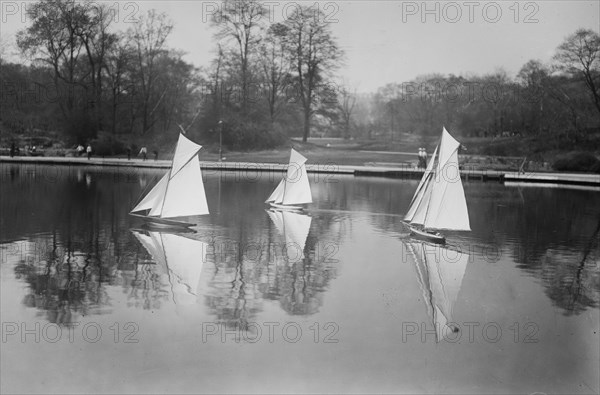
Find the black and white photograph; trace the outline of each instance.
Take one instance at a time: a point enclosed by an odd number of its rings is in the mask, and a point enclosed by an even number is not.
[[[314,0],[0,0],[0,394],[600,394],[600,0],[498,0],[494,1]]]

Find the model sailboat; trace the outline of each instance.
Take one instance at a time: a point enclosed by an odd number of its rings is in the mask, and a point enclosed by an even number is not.
[[[276,208],[292,210],[302,210],[302,204],[312,203],[312,197],[310,185],[305,164],[307,160],[306,158],[293,149],[291,149],[290,161],[287,169],[286,176],[282,179],[273,192],[265,202]]]
[[[175,234],[153,231],[143,232],[135,230],[130,230],[151,256],[163,273],[167,276],[173,295],[173,301],[177,304],[192,304],[196,303],[200,278],[207,251],[207,243]]]
[[[184,217],[208,214],[209,212],[202,177],[199,160],[197,154],[202,147],[180,134],[170,170],[162,178],[143,198],[129,214],[142,218],[153,225],[189,227],[195,224],[172,219],[178,217]]]
[[[453,230],[470,231],[469,218],[464,191],[460,176],[458,157],[459,142],[452,137],[444,127],[440,144],[436,148],[413,197],[407,213],[404,219],[408,224],[412,234],[440,243],[445,242],[445,237],[434,230],[444,229]]]
[[[295,249],[294,260],[301,260],[304,256],[304,249],[309,232],[312,219],[310,216],[296,212],[290,211],[270,210],[266,210],[270,218],[280,233],[285,238],[286,248],[288,251],[288,259],[292,252],[290,248]]]
[[[458,335],[450,335],[458,330],[452,325],[453,319],[453,310],[458,296],[469,259],[469,255],[460,251],[455,251],[436,245],[420,241],[403,241],[404,245],[414,260],[418,280],[422,293],[423,299],[426,305],[427,313],[435,327],[436,338],[438,342],[448,337],[454,338]]]

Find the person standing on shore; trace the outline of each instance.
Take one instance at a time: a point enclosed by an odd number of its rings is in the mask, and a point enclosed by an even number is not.
[[[92,159],[91,158],[92,153],[92,149],[91,144],[88,144],[87,147],[86,151],[87,153],[88,160]]]
[[[10,157],[14,157],[16,150],[15,143],[13,142],[15,141],[11,142],[10,153]]]
[[[127,150],[127,159],[130,160],[131,160],[131,152],[132,150],[130,146],[128,146],[126,152]]]
[[[140,156],[140,155],[142,156],[144,161],[147,159],[147,149],[144,145],[140,150],[139,154],[137,155]]]

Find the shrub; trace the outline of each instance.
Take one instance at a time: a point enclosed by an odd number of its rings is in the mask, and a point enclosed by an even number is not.
[[[91,138],[95,137],[95,129],[94,124],[92,119],[87,112],[85,113],[77,113],[73,115],[66,121],[65,128],[67,135],[70,139],[72,143],[73,142],[83,143]]]
[[[259,149],[267,149],[274,148],[283,144],[286,140],[285,136],[279,131],[267,128],[260,124],[252,122],[243,123],[235,122],[226,126],[223,131],[223,145],[233,150],[245,151]]]
[[[121,141],[110,137],[103,137],[91,141],[90,143],[92,147],[92,153],[97,156],[108,156],[126,154],[126,148],[125,144]]]
[[[570,153],[559,156],[555,161],[552,166],[554,170],[560,171],[589,172],[600,173],[600,161],[594,154],[587,152],[570,152]]]
[[[69,150],[62,148],[57,148],[54,147],[47,149],[44,151],[44,155],[47,156],[52,156],[63,157],[67,156],[67,153],[69,153]]]

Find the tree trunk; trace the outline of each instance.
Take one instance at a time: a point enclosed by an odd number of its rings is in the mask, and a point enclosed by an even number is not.
[[[303,139],[302,141],[306,143],[310,133],[310,108],[304,110],[304,126]]]
[[[115,89],[113,87],[112,92],[113,90],[113,95],[112,114],[112,135],[114,136],[116,133],[116,118],[118,102],[117,101],[118,99],[117,94]]]

